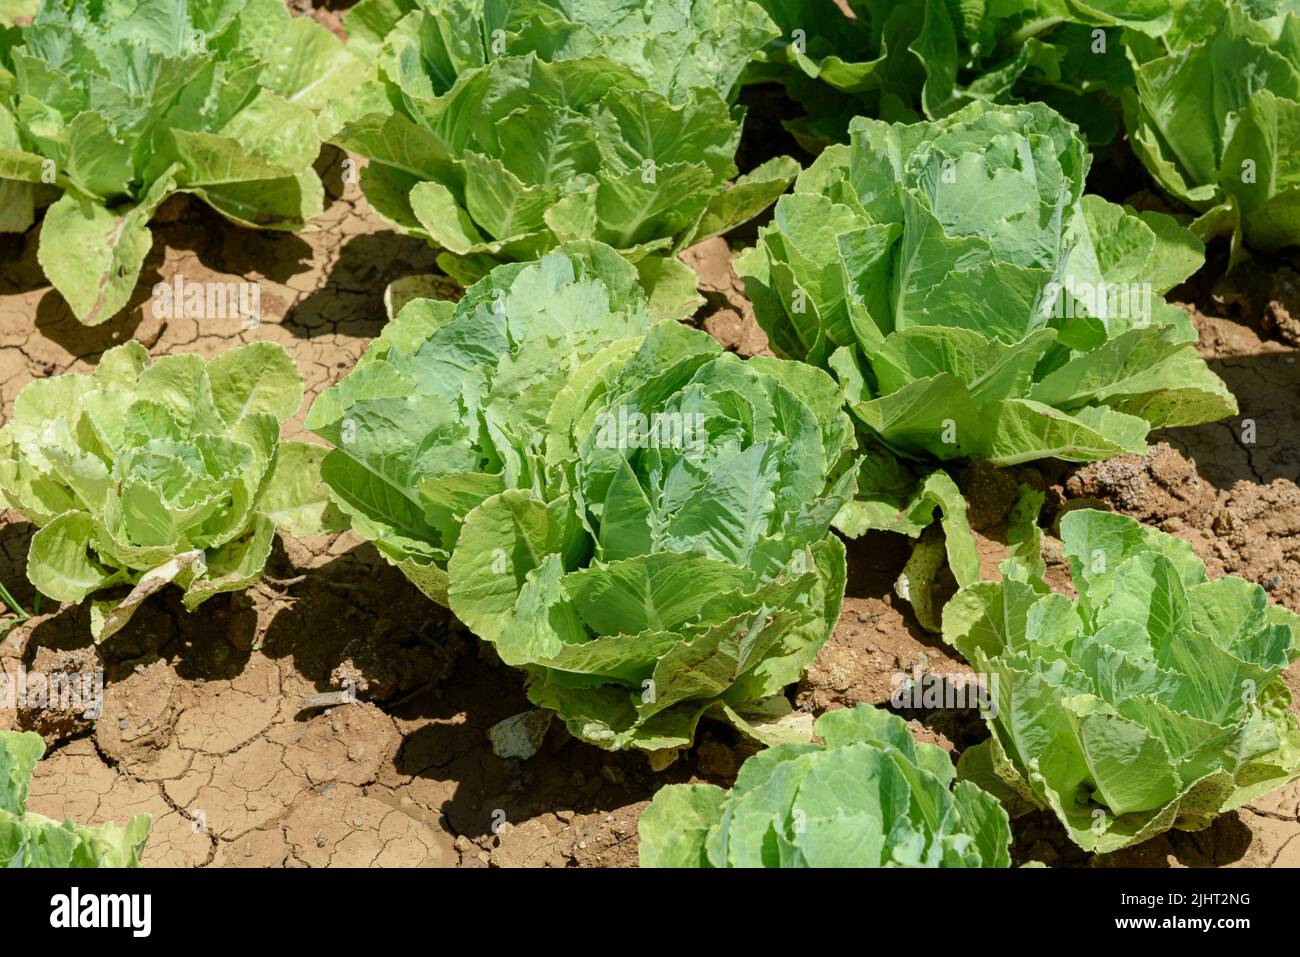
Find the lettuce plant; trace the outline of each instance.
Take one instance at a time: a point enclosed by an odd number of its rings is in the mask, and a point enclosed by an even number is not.
[[[1108,142],[1119,129],[1118,95],[1133,82],[1122,39],[1128,31],[1156,35],[1169,27],[1171,16],[1168,2],[1066,4],[1056,0],[955,4],[937,0],[897,3],[890,0],[851,0],[852,18],[822,0],[758,0],[778,25],[781,36],[768,45],[748,75],[749,80],[782,82],[809,114],[786,125],[810,145],[844,141],[853,116],[866,115],[894,121],[940,118],[973,101],[1014,102],[1022,99],[1046,102],[1077,121],[1093,142]]]
[[[360,0],[347,14],[348,44],[395,67],[393,60],[418,51],[432,60],[434,84],[505,55],[525,55],[532,52],[547,60],[600,56],[631,67],[656,89],[677,101],[696,87],[712,88],[726,101],[733,102],[744,70],[753,55],[778,33],[775,25],[756,0],[574,0],[530,0],[505,4],[491,0]]]
[[[1296,148],[1294,131],[1300,126],[1300,19],[1271,3],[1195,2],[1179,6],[1173,28],[1156,39],[1135,36],[1128,41],[1136,82],[1123,98],[1131,145],[1157,183],[1202,214],[1192,226],[1202,238],[1231,235],[1233,263],[1242,258],[1242,244],[1269,251],[1300,244],[1300,149]]]
[[[362,5],[351,15],[378,63],[382,90],[361,94],[364,115],[343,127],[335,142],[371,160],[360,175],[362,188],[375,212],[406,234],[423,237],[443,249],[438,264],[467,286],[501,262],[530,260],[571,239],[595,239],[611,245],[637,264],[657,314],[679,317],[697,300],[693,273],[674,256],[691,243],[719,234],[756,215],[788,187],[799,166],[786,156],[770,160],[729,186],[744,112],[730,103],[737,78],[754,50],[775,34],[770,22],[750,0],[666,0],[658,3],[576,4],[547,0],[505,5],[478,0],[424,0],[416,7],[387,1]]]
[[[152,824],[150,814],[139,814],[124,826],[111,823],[89,827],[66,821],[60,823],[26,809],[30,778],[45,749],[43,738],[32,732],[0,731],[0,868],[12,867],[109,868],[138,867]]]
[[[308,18],[292,18],[280,0],[239,0],[219,4],[190,0],[125,0],[109,4],[80,0],[44,0],[31,24],[0,35],[0,230],[23,231],[32,224],[37,206],[52,202],[43,219],[38,256],[42,268],[81,322],[93,325],[108,320],[126,306],[152,242],[148,222],[160,204],[175,192],[190,192],[236,224],[261,229],[297,230],[322,210],[323,188],[312,165],[333,124],[328,118],[364,74],[360,63],[328,32]]]
[[[1300,617],[1269,603],[1263,587],[1231,576],[1210,581],[1188,543],[1116,514],[1077,509],[1062,517],[1060,529],[1077,599],[1050,591],[1038,571],[997,582],[983,582],[961,590],[943,610],[943,635],[985,676],[998,708],[985,715],[992,738],[964,755],[959,769],[965,777],[968,765],[990,771],[1032,805],[1053,811],[1076,843],[1088,851],[1110,852],[1175,828],[1192,831],[1207,827],[1217,814],[1236,808],[1300,776],[1300,727],[1288,707],[1292,698],[1280,673],[1300,654]]]
[[[995,798],[967,780],[953,784],[955,772],[947,753],[935,745],[914,742],[903,720],[883,710],[862,704],[822,715],[814,727],[823,744],[784,744],[759,752],[744,763],[730,791],[709,784],[671,784],[659,790],[639,821],[641,867],[1009,867],[1009,818]]]
[[[418,300],[406,305],[350,375],[316,401],[307,424],[338,447],[324,461],[323,476],[355,527],[429,595],[449,607],[507,663],[527,670],[532,701],[557,713],[575,735],[606,748],[668,749],[689,744],[699,718],[706,710],[760,733],[790,707],[778,693],[797,678],[834,627],[844,588],[844,551],[828,524],[852,491],[852,429],[830,376],[811,367],[769,358],[744,361],[723,352],[711,337],[673,322],[653,323],[634,268],[607,246],[577,241],[530,264],[503,264],[469,289],[459,305]]]
[[[419,299],[405,305],[342,381],[316,398],[306,426],[335,445],[321,465],[332,498],[359,532],[434,601],[447,605],[447,565],[466,514],[486,499],[510,488],[529,488],[544,498],[552,484],[546,465],[547,425],[550,408],[569,381],[595,357],[611,352],[619,356],[647,333],[651,320],[634,268],[609,248],[596,243],[573,242],[534,264],[505,264],[471,287],[458,303]]]
[[[95,600],[91,609],[92,635],[101,642],[123,626],[143,600],[172,581],[185,589],[184,604],[189,611],[214,594],[243,589],[259,578],[269,554],[277,525],[300,534],[319,533],[336,521],[318,474],[324,447],[280,440],[280,426],[302,403],[302,378],[280,345],[262,342],[230,350],[207,362],[197,355],[166,356],[151,362],[144,347],[133,341],[106,351],[91,375],[67,374],[29,382],[15,400],[13,418],[0,429],[0,506],[14,507],[39,528],[30,544],[26,575],[40,592],[58,601],[77,602],[105,588],[131,586],[127,596]]]
[[[865,499],[842,516],[838,527],[852,535],[876,526],[918,532],[936,503],[957,498],[949,481],[917,484],[916,475],[947,461],[978,457],[1005,466],[1051,457],[1084,462],[1144,449],[1151,428],[1209,422],[1236,412],[1235,400],[1192,349],[1197,335],[1186,313],[1160,296],[1202,263],[1201,243],[1166,215],[1134,212],[1083,192],[1090,158],[1076,128],[1046,105],[996,106],[974,103],[942,120],[907,125],[858,118],[851,124],[852,143],[829,147],[777,204],[773,224],[761,230],[759,244],[737,260],[757,316],[777,353],[834,370],[867,440],[882,446],[862,484]]]

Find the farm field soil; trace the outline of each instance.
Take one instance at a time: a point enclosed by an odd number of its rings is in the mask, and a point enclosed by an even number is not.
[[[156,818],[144,864],[191,866],[634,866],[637,818],[660,785],[693,779],[728,784],[753,747],[722,726],[704,726],[695,748],[658,774],[637,754],[607,753],[575,741],[553,724],[536,756],[524,761],[496,757],[487,729],[528,708],[520,678],[352,533],[304,540],[280,538],[262,583],[244,594],[222,595],[188,615],[171,588],[148,601],[126,629],[99,650],[90,643],[87,608],[46,609],[0,644],[0,667],[10,672],[105,669],[105,705],[98,722],[68,712],[0,713],[0,724],[39,731],[51,750],[34,777],[31,809],[94,824],[147,811]],[[243,341],[274,340],[290,351],[307,380],[307,397],[285,434],[297,438],[312,397],[344,376],[384,324],[383,289],[393,280],[434,271],[434,253],[421,242],[395,235],[374,218],[353,185],[331,204],[316,231],[295,237],[232,228],[196,204],[172,201],[154,226],[155,244],[129,310],[111,324],[82,328],[43,279],[35,259],[36,234],[0,237],[0,416],[8,417],[18,390],[33,378],[88,369],[103,350],[133,336],[158,355],[192,351],[208,356]],[[1188,538],[1214,574],[1231,573],[1259,582],[1282,604],[1300,613],[1300,509],[1296,397],[1300,390],[1291,286],[1282,270],[1267,288],[1183,286],[1173,297],[1192,311],[1201,333],[1201,350],[1238,396],[1242,414],[1230,422],[1163,433],[1150,453],[1081,468],[969,469],[959,475],[991,574],[1018,481],[1048,491],[1047,518],[1081,504],[1112,508]],[[861,702],[887,705],[898,672],[969,670],[935,637],[924,632],[891,588],[909,553],[904,538],[880,534],[849,544],[849,593],[837,630],[794,695],[796,706],[812,714]],[[1015,822],[1015,858],[1066,866],[1300,866],[1300,783],[1295,783],[1196,834],[1171,833],[1119,854],[1089,858],[1072,845],[1052,817],[1036,815]],[[747,355],[767,351],[722,239],[687,251],[708,302],[694,320],[727,347]],[[261,287],[261,322],[155,318],[149,296],[154,283],[256,281]],[[958,752],[986,735],[975,712],[902,712],[919,736]],[[0,579],[31,609],[24,559],[33,528],[13,511],[0,514]],[[324,708],[317,698],[354,681],[359,701]],[[454,299],[458,287],[448,281],[429,284],[429,293]],[[1287,679],[1300,692],[1300,666]]]

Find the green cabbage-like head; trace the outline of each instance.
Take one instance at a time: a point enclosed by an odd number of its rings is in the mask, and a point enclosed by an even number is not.
[[[258,579],[269,554],[276,525],[310,535],[334,524],[317,472],[324,448],[280,441],[280,426],[302,403],[302,378],[280,345],[257,343],[228,351],[207,362],[198,355],[166,356],[151,362],[145,347],[131,341],[106,352],[91,375],[67,374],[30,382],[17,397],[12,418],[0,431],[0,498],[39,527],[30,545],[27,575],[37,590],[58,601],[76,602],[111,586],[134,586],[126,598],[98,600],[92,605],[92,631],[102,641],[122,626],[145,597],[172,581],[185,589],[184,603],[191,610],[213,594],[241,589]]]
[[[970,760],[992,771],[1034,805],[1054,811],[1075,842],[1088,851],[1110,852],[1172,829],[1197,830],[1208,826],[1217,814],[1234,809],[1300,776],[1300,732],[1281,673],[1300,653],[1300,617],[1268,602],[1264,588],[1236,577],[1206,580],[1204,567],[1187,542],[1112,513],[1076,509],[1063,517],[1060,530],[1078,599],[1052,592],[1037,573],[965,587],[944,607],[943,634],[985,678],[993,703],[984,716],[993,737]]]
[[[736,86],[750,56],[776,33],[771,21],[752,0],[671,0],[585,4],[540,0],[524,4],[485,3],[480,0],[427,0],[409,4],[371,1],[352,13],[362,26],[362,45],[374,54],[379,87],[359,95],[361,115],[343,127],[335,142],[370,159],[359,181],[374,211],[397,229],[440,246],[439,266],[467,287],[499,263],[534,259],[570,240],[599,240],[637,263],[656,315],[682,318],[698,303],[694,275],[675,257],[678,251],[753,218],[787,189],[800,167],[790,157],[777,157],[740,176],[735,162],[744,111],[733,104]]]
[[[121,0],[41,0],[5,6],[34,14],[29,23],[0,33],[0,232],[25,232],[45,206],[37,251],[40,266],[78,320],[91,326],[107,321],[127,306],[152,243],[148,222],[167,197],[186,192],[235,224],[258,229],[299,230],[324,210],[324,187],[313,166],[325,142],[346,113],[367,68],[333,35],[309,16],[294,17],[279,0]]]
[[[706,711],[747,726],[774,719],[775,695],[796,679],[831,632],[844,591],[844,553],[828,526],[852,490],[853,433],[833,381],[819,369],[775,359],[740,360],[704,334],[673,322],[652,322],[633,267],[608,246],[578,242],[531,263],[497,267],[456,305],[420,300],[406,306],[350,376],[316,401],[308,425],[337,445],[323,467],[335,500],[364,535],[431,597],[446,604],[508,663],[528,670],[532,701],[559,714],[577,736],[609,748],[666,749],[690,744],[698,718]]]
[[[834,370],[864,431],[904,458],[928,462],[975,457],[1006,465],[1050,457],[1087,461],[1144,449],[1150,428],[1211,421],[1236,411],[1232,396],[1192,350],[1196,334],[1185,312],[1164,302],[1162,293],[1189,275],[1203,260],[1199,241],[1167,216],[1135,212],[1083,193],[1090,158],[1076,127],[1044,104],[998,107],[975,103],[941,120],[902,125],[858,117],[851,126],[851,145],[829,147],[777,204],[773,222],[739,264],[758,318],[778,353]]]
[[[762,751],[745,761],[730,791],[712,785],[680,784],[663,787],[640,819],[640,864],[644,867],[1008,867],[1011,834],[1007,814],[994,797],[967,780],[953,784],[956,773],[948,755],[936,745],[914,742],[904,720],[883,710],[862,704],[822,715],[814,727],[823,744],[784,744]]]
[[[1295,132],[1300,123],[1300,19],[1286,4],[1230,2],[1177,5],[1172,28],[1156,38],[1129,43],[1129,55],[1134,64],[1135,83],[1124,92],[1124,114],[1131,144],[1150,175],[1166,190],[1201,213],[1191,227],[1205,240],[1222,235],[1231,237],[1230,265],[1235,266],[1244,256],[1246,245],[1267,252],[1300,244],[1300,155],[1295,148]]]

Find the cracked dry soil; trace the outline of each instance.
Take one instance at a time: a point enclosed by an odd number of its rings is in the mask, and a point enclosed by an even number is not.
[[[0,712],[0,728],[17,726],[42,733],[50,749],[32,782],[31,809],[93,824],[148,811],[155,821],[143,863],[156,866],[628,866],[636,863],[636,820],[659,786],[691,779],[728,785],[752,746],[724,727],[705,725],[694,749],[658,774],[637,754],[610,754],[573,740],[554,722],[538,754],[524,762],[496,757],[486,735],[492,724],[528,708],[519,676],[384,562],[371,546],[351,532],[311,539],[280,538],[262,582],[243,594],[218,596],[190,615],[171,588],[150,599],[123,632],[97,650],[90,642],[86,608],[45,609],[0,643],[0,669],[51,672],[103,668],[107,679],[100,719],[64,712]],[[377,222],[357,190],[334,178],[334,198],[314,231],[295,236],[238,229],[184,198],[169,202],[154,225],[154,247],[127,312],[98,328],[81,327],[42,276],[35,258],[37,232],[0,238],[0,418],[9,415],[17,392],[33,378],[90,369],[102,350],[134,336],[155,355],[189,351],[208,356],[238,343],[270,338],[287,348],[306,377],[306,400],[284,434],[296,438],[313,396],[345,375],[384,323],[383,290],[393,280],[434,271],[434,252]],[[1022,480],[1048,492],[1047,522],[1069,501],[1115,509],[1189,539],[1214,575],[1231,572],[1261,583],[1276,601],[1300,613],[1300,443],[1296,429],[1300,367],[1283,318],[1300,312],[1285,283],[1259,290],[1220,283],[1212,290],[1186,286],[1174,292],[1198,322],[1202,352],[1238,395],[1242,414],[1232,421],[1162,434],[1150,453],[1079,468],[1051,464],[1006,472],[972,466],[959,474],[989,573],[1001,555],[1006,513]],[[936,637],[926,633],[891,588],[909,553],[899,536],[876,534],[850,544],[848,597],[837,630],[793,695],[797,707],[812,713],[863,702],[888,706],[893,673],[912,669],[969,670]],[[1015,821],[1015,858],[1066,866],[1300,866],[1300,782],[1194,833],[1172,833],[1106,858],[1083,855],[1046,814]],[[727,347],[746,355],[768,351],[722,239],[714,239],[683,254],[699,274],[706,304],[693,320]],[[250,329],[233,320],[157,319],[148,307],[152,285],[178,276],[186,280],[260,282],[262,322]],[[0,578],[29,610],[35,597],[24,573],[32,527],[13,511],[0,514]],[[957,752],[986,736],[975,712],[904,712],[917,736]],[[301,707],[304,698],[339,687],[353,681],[360,700],[326,709]],[[433,292],[454,299],[459,289],[448,280]],[[1300,692],[1300,666],[1287,679]]]

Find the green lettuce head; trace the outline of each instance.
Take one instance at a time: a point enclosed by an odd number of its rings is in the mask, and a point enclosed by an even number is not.
[[[1165,215],[1135,212],[1083,193],[1090,157],[1075,127],[1044,104],[1000,107],[975,103],[944,119],[907,125],[854,119],[851,145],[830,146],[776,205],[775,218],[737,265],[774,351],[835,371],[868,444],[878,448],[859,484],[864,498],[841,516],[836,526],[853,536],[875,527],[917,534],[939,503],[950,520],[964,527],[960,498],[947,476],[917,479],[940,463],[975,458],[1007,466],[1052,457],[1081,462],[1144,451],[1149,429],[1214,421],[1237,411],[1231,393],[1194,352],[1195,331],[1187,314],[1161,297],[1201,264],[1203,249],[1194,236]],[[955,572],[963,585],[979,569],[971,545]]]
[[[1057,0],[1021,0],[1015,3],[951,3],[941,0],[900,3],[890,0],[848,0],[855,16],[848,17],[823,0],[757,0],[778,25],[781,36],[766,47],[748,75],[750,81],[780,81],[809,114],[787,123],[795,135],[816,149],[827,141],[844,142],[852,116],[867,115],[893,120],[939,119],[972,102],[1045,101],[1083,127],[1091,142],[1108,142],[1119,131],[1119,94],[1133,82],[1122,38],[1132,32],[1155,35],[1168,28],[1171,18],[1167,1],[1062,3]]]
[[[361,27],[381,73],[381,88],[363,94],[370,112],[344,127],[335,142],[369,159],[360,183],[374,211],[404,233],[425,238],[443,249],[439,265],[467,287],[501,262],[531,260],[569,240],[590,238],[609,244],[637,264],[656,314],[679,318],[698,301],[693,273],[674,257],[684,248],[754,217],[787,188],[799,168],[788,156],[770,160],[729,187],[744,112],[731,104],[737,78],[751,54],[775,33],[764,13],[748,0],[666,0],[658,3],[576,4],[538,1],[508,5],[469,0],[426,0],[417,6],[364,2],[349,17]]]
[[[470,288],[458,303],[422,299],[406,304],[358,362],[353,372],[314,401],[306,426],[335,445],[321,466],[332,497],[357,530],[433,600],[447,605],[447,565],[466,514],[488,498],[511,488],[526,488],[545,499],[559,481],[548,463],[548,418],[554,403],[573,377],[598,355],[623,356],[649,330],[651,318],[633,266],[599,243],[574,242],[535,263],[502,265]]]
[[[418,52],[429,61],[430,80],[440,93],[452,84],[447,80],[499,57],[536,53],[545,61],[602,56],[631,68],[673,101],[687,97],[691,88],[712,88],[726,101],[734,102],[742,74],[755,52],[777,35],[777,27],[754,0],[535,0],[360,0],[347,14],[349,45],[378,60],[395,73],[404,68],[395,61]]]
[[[0,867],[99,868],[138,867],[152,824],[150,815],[141,813],[124,826],[111,823],[88,827],[65,821],[61,823],[26,810],[30,778],[46,747],[39,735],[29,732],[0,731]]]
[[[0,230],[26,231],[38,207],[48,203],[37,253],[42,268],[81,322],[92,325],[109,320],[127,304],[153,241],[147,224],[162,201],[175,192],[191,192],[234,223],[259,229],[298,230],[323,209],[323,188],[311,165],[335,124],[330,118],[364,75],[364,67],[327,31],[309,18],[292,18],[280,0],[239,0],[218,4],[192,0],[127,0],[115,3],[45,0],[30,25],[0,32]]]
[[[67,374],[31,382],[17,395],[12,419],[0,429],[0,504],[14,507],[39,528],[29,547],[27,577],[40,592],[60,602],[79,602],[91,594],[112,586],[133,586],[126,598],[93,601],[91,619],[94,638],[101,642],[123,626],[146,597],[172,581],[184,588],[189,611],[214,594],[242,589],[258,579],[269,555],[277,525],[299,534],[315,534],[334,527],[334,516],[318,474],[324,447],[280,441],[280,426],[302,403],[302,379],[289,356],[275,343],[257,343],[227,351],[208,362],[196,355],[165,356],[151,363],[144,346],[130,342],[105,352],[92,375]]]
[[[995,798],[967,780],[953,784],[956,773],[946,752],[934,745],[914,742],[902,718],[862,703],[855,708],[829,712],[819,717],[814,728],[824,744],[783,744],[760,752],[744,762],[731,790],[696,783],[662,787],[639,821],[640,865],[646,867],[1009,867],[1009,818]]]
[[[852,145],[829,148],[777,205],[775,220],[742,264],[758,318],[778,352],[835,370],[864,429],[902,457],[920,460],[985,459],[1004,466],[1049,457],[1085,462],[1143,449],[1150,428],[1214,421],[1237,410],[1226,388],[1194,354],[1195,332],[1185,312],[1164,302],[1160,294],[1188,276],[1201,262],[1201,245],[1165,215],[1133,212],[1082,192],[1090,159],[1075,127],[1043,104],[999,108],[975,104],[944,120],[900,126],[859,118],[852,126]]]
[[[1050,591],[1038,572],[961,589],[943,610],[943,634],[984,676],[997,707],[984,715],[993,737],[964,755],[958,770],[990,772],[1036,807],[1053,810],[1075,842],[1087,851],[1110,852],[1175,828],[1192,831],[1207,827],[1219,813],[1235,809],[1300,776],[1300,732],[1282,672],[1300,653],[1300,617],[1269,603],[1263,587],[1231,576],[1209,581],[1188,543],[1120,515],[1078,509],[1063,516],[1060,529],[1078,600]]]
[[[1300,244],[1300,149],[1295,136],[1300,127],[1300,20],[1281,3],[1193,2],[1178,7],[1173,28],[1156,39],[1135,38],[1128,44],[1136,81],[1124,96],[1125,117],[1134,150],[1155,180],[1173,195],[1201,213],[1192,228],[1205,240],[1222,235],[1231,236],[1233,265],[1244,255],[1242,243],[1267,252]]]
[[[780,717],[776,697],[809,663],[836,621],[844,586],[844,552],[828,525],[852,490],[852,429],[831,378],[812,367],[770,359],[739,360],[702,333],[672,322],[653,323],[634,268],[607,246],[576,242],[533,263],[501,265],[453,305],[420,300],[407,305],[350,376],[315,402],[308,425],[337,445],[322,469],[335,499],[357,528],[429,595],[449,607],[509,664],[528,670],[531,700],[558,713],[575,735],[607,748],[665,749],[688,745],[705,710],[753,729]]]

